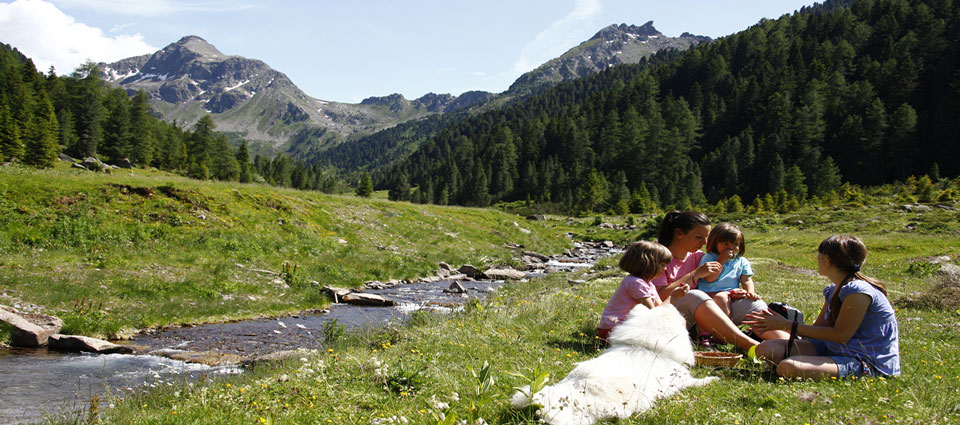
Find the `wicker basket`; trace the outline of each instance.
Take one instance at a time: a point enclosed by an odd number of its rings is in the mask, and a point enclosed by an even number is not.
[[[723,367],[727,368],[735,366],[742,357],[741,354],[726,352],[694,352],[697,366],[714,367]]]

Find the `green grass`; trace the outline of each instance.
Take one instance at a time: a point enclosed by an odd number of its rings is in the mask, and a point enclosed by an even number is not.
[[[447,316],[422,313],[414,315],[409,326],[347,334],[322,352],[278,364],[258,366],[238,377],[211,378],[166,389],[130,395],[113,409],[101,412],[104,423],[145,424],[217,423],[342,424],[401,423],[401,417],[414,424],[439,424],[441,414],[474,423],[477,417],[491,424],[537,423],[532,411],[511,409],[508,401],[515,388],[532,382],[539,372],[548,373],[553,383],[562,378],[579,362],[599,355],[593,334],[603,306],[623,275],[613,267],[616,259],[605,259],[592,270],[511,284],[486,301],[471,303],[465,311]],[[938,298],[938,279],[927,257],[950,254],[956,264],[960,229],[955,213],[937,208],[919,217],[900,213],[892,206],[803,211],[793,215],[719,216],[714,221],[735,221],[743,224],[748,242],[748,256],[754,262],[759,291],[767,300],[785,301],[803,310],[808,319],[816,316],[822,303],[821,289],[829,282],[814,273],[816,244],[827,235],[847,231],[864,239],[871,251],[864,271],[887,282],[897,311],[900,327],[903,375],[895,379],[873,378],[817,382],[780,380],[763,366],[751,364],[724,370],[693,368],[695,376],[719,375],[723,379],[706,387],[688,389],[627,420],[603,422],[630,424],[849,424],[947,424],[960,422],[960,309],[956,301],[931,306],[907,301],[913,297]],[[579,234],[598,236],[611,231],[592,228],[590,219],[572,225]],[[639,230],[619,231],[624,240]],[[922,223],[909,231],[907,223]],[[490,376],[481,373],[488,363]]]
[[[37,171],[0,167],[0,268],[5,304],[14,299],[39,305],[49,312],[61,312],[75,329],[108,333],[163,324],[274,314],[312,307],[324,302],[310,281],[354,287],[369,279],[400,278],[428,274],[438,261],[510,263],[515,253],[503,245],[515,242],[546,253],[562,251],[568,242],[558,235],[571,230],[584,239],[630,241],[649,233],[654,216],[634,217],[637,230],[599,229],[592,217],[531,222],[490,210],[431,207],[233,184],[203,183],[161,175],[92,175],[63,170]],[[60,421],[68,423],[171,424],[327,424],[415,423],[438,424],[440,414],[473,423],[535,423],[533,412],[509,407],[512,390],[547,372],[555,383],[579,362],[599,355],[593,334],[603,307],[622,276],[611,257],[590,270],[507,285],[493,297],[451,315],[415,313],[408,326],[343,334],[322,351],[281,363],[257,365],[239,376],[208,377],[188,382],[180,379],[103,402],[114,405]],[[960,302],[943,288],[929,257],[948,255],[956,265],[960,248],[958,213],[938,207],[924,213],[908,213],[882,201],[865,207],[810,208],[791,214],[711,216],[714,222],[733,221],[743,226],[760,293],[769,301],[787,301],[812,318],[818,313],[826,280],[814,274],[816,245],[835,232],[860,236],[871,250],[864,271],[886,282],[899,317],[903,375],[895,379],[866,379],[817,382],[780,380],[762,366],[747,364],[728,370],[693,368],[696,376],[718,375],[724,378],[706,387],[688,389],[627,420],[603,422],[630,424],[818,424],[957,423],[960,419]],[[249,268],[280,271],[284,262],[297,265],[296,272],[281,284]],[[157,194],[146,199],[116,185],[152,188]],[[624,224],[627,217],[603,217],[602,221]],[[528,236],[517,230],[514,221],[534,232]]]
[[[322,286],[358,287],[368,280],[407,279],[434,274],[441,260],[451,264],[508,264],[517,260],[510,243],[551,254],[563,250],[571,243],[541,222],[528,222],[517,216],[490,210],[416,205],[234,183],[201,182],[152,171],[115,171],[113,175],[100,175],[68,169],[36,170],[0,166],[0,303],[30,303],[65,319],[65,332],[114,337],[130,334],[133,330],[167,325],[283,314],[327,305]],[[254,270],[277,272],[287,263],[293,272],[282,277]]]

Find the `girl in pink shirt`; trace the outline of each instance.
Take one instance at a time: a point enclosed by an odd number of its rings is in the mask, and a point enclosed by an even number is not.
[[[639,241],[630,245],[620,260],[619,267],[630,275],[623,279],[604,309],[598,329],[598,338],[605,346],[610,332],[614,327],[624,320],[632,309],[640,303],[648,308],[653,308],[665,302],[669,303],[672,296],[682,296],[686,290],[685,286],[667,295],[664,301],[661,297],[651,280],[662,273],[667,265],[672,259],[672,254],[667,248],[655,242]]]

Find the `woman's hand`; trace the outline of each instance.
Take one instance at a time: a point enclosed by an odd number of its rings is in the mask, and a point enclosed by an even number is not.
[[[671,297],[675,299],[679,298],[683,296],[689,291],[690,287],[691,286],[685,283],[676,287],[673,292],[672,291]]]
[[[782,316],[767,309],[761,311],[748,313],[742,323],[749,325],[754,332],[761,333],[770,330],[780,330],[789,331],[793,321],[788,320]]]
[[[695,270],[694,281],[709,275],[722,271],[722,264],[716,261],[713,261],[702,264]]]

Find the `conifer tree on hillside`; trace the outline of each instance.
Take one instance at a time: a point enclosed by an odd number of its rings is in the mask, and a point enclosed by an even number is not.
[[[243,140],[237,151],[236,158],[240,168],[239,181],[242,183],[247,183],[252,182],[251,167],[248,149],[246,140]]]
[[[20,128],[15,122],[6,104],[0,102],[0,161],[8,161],[16,159],[20,160],[23,158],[24,148],[20,133]]]
[[[96,65],[91,62],[87,62],[79,67],[73,74],[73,79],[78,83],[71,85],[68,89],[68,95],[73,106],[77,137],[75,146],[68,146],[68,151],[72,156],[83,157],[96,155],[103,136],[102,127],[103,107],[101,102],[102,82],[99,77],[100,72]]]
[[[24,163],[40,168],[52,168],[59,154],[58,136],[59,132],[59,125],[52,104],[44,92],[41,92],[36,102],[36,110],[33,115],[33,119],[29,126],[24,157]]]
[[[122,159],[130,157],[131,145],[131,123],[127,95],[122,89],[116,89],[108,92],[104,102],[104,108],[106,112],[106,118],[103,125],[103,140],[98,146],[97,152],[103,156],[108,163],[117,163]]]
[[[356,190],[356,194],[361,197],[370,197],[374,190],[372,179],[369,173],[363,173],[359,183]]]
[[[156,144],[155,131],[153,127],[153,122],[150,116],[150,109],[147,96],[143,91],[138,91],[134,96],[131,101],[129,112],[130,122],[130,158],[135,163],[145,166],[149,164],[153,161]]]
[[[450,203],[477,204],[474,190],[480,169],[489,180],[490,202],[531,200],[583,207],[578,191],[593,168],[609,179],[621,171],[627,175],[627,190],[636,194],[644,184],[659,207],[715,204],[736,195],[750,200],[776,194],[788,187],[807,188],[807,195],[821,197],[840,189],[843,182],[874,185],[925,173],[936,159],[960,157],[960,145],[954,142],[960,127],[960,44],[954,42],[952,29],[960,27],[960,14],[942,0],[861,0],[817,5],[778,19],[766,19],[739,33],[681,52],[662,52],[636,65],[623,65],[546,89],[505,108],[473,115],[451,123],[396,168],[409,173],[411,186],[421,186],[455,165],[466,181],[450,193]],[[504,155],[502,134],[513,134],[517,160]],[[950,177],[960,174],[960,162],[940,163],[940,174]],[[395,171],[379,173],[379,184],[390,185]],[[757,205],[767,210],[793,205],[789,198],[780,205]],[[541,189],[533,196],[528,180],[534,180]],[[437,187],[451,184],[442,176]]]

